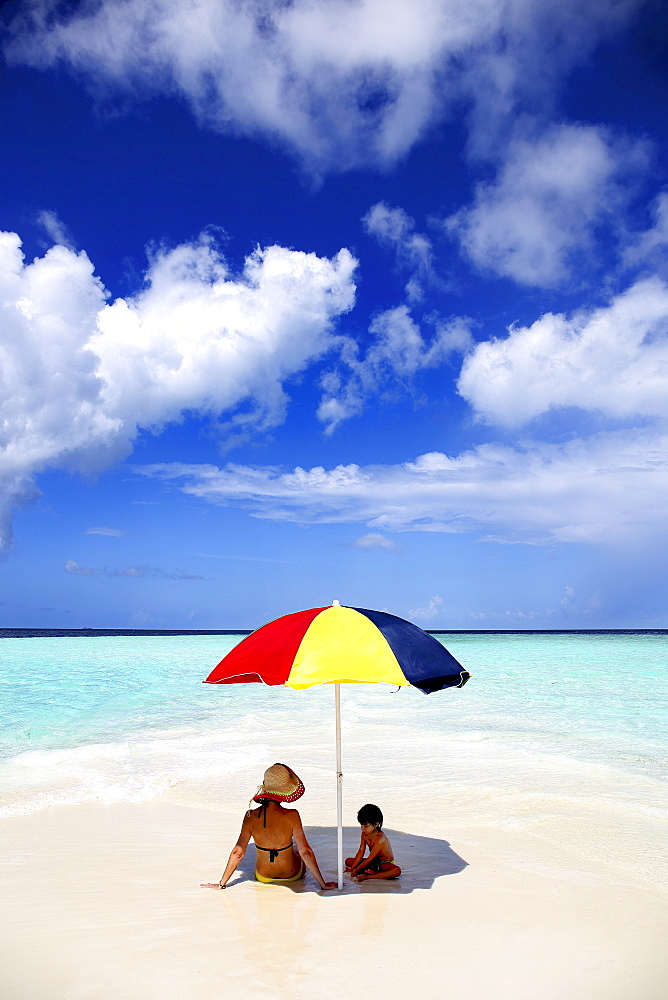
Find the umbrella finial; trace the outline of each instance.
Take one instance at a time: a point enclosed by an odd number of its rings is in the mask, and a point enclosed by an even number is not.
[[[332,606],[340,606],[340,604],[339,600],[335,599],[332,602]]]

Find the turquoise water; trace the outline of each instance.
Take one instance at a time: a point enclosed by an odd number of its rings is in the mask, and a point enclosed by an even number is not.
[[[668,690],[668,633],[451,633],[438,636],[473,676],[466,686],[426,696],[416,689],[371,685],[341,685],[345,815],[351,823],[362,801],[380,801],[392,827],[485,845],[505,837],[513,857],[522,857],[528,834],[555,852],[564,850],[616,868],[618,878],[638,877],[668,890],[665,844],[668,833],[668,760],[666,750]],[[141,802],[160,797],[174,804],[240,813],[268,764],[281,759],[295,768],[307,785],[303,814],[308,824],[335,820],[334,696],[330,686],[298,691],[260,685],[208,686],[201,682],[241,635],[141,635],[0,637],[0,817],[23,815],[55,806],[88,802]]]
[[[0,741],[0,815],[30,811],[58,802],[73,802],[92,798],[147,799],[181,783],[232,772],[262,759],[275,746],[307,745],[309,737],[317,754],[330,742],[332,694],[328,687],[299,692],[253,685],[209,686],[201,683],[214,665],[242,636],[216,635],[118,635],[110,636],[0,638],[0,705],[3,723]],[[347,752],[353,760],[365,744],[393,741],[403,768],[410,770],[410,749],[417,733],[433,747],[446,738],[467,746],[467,758],[494,750],[497,761],[559,759],[616,769],[621,773],[665,781],[668,777],[666,746],[666,707],[668,703],[668,635],[664,633],[520,634],[452,633],[438,636],[474,677],[465,688],[426,695],[411,689],[394,690],[381,686],[348,685],[342,690]]]

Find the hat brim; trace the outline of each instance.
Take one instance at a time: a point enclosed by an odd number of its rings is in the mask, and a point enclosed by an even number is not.
[[[265,800],[290,803],[299,799],[305,793],[305,787],[301,779],[298,779],[298,787],[292,792],[287,794],[285,793],[267,792],[261,788],[253,797],[253,801],[259,802]]]

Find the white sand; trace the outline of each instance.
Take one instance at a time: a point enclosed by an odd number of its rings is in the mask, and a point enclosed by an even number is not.
[[[63,806],[0,821],[3,932],[0,944],[0,994],[4,1000],[207,1000],[215,998],[441,998],[477,1000],[664,1000],[668,994],[668,895],[639,877],[565,851],[538,837],[476,829],[434,830],[429,838],[388,830],[404,876],[397,883],[347,883],[344,893],[320,893],[310,875],[301,889],[261,886],[252,879],[254,852],[251,847],[236,882],[223,892],[199,889],[200,882],[218,879],[238,830],[240,816],[157,801],[141,804]],[[333,829],[306,828],[324,871],[333,877],[336,847]],[[352,853],[358,833],[349,828],[343,844]]]

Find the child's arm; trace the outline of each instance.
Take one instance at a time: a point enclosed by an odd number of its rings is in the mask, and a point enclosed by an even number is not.
[[[354,860],[355,862],[351,868],[351,874],[354,875],[358,874],[358,871],[364,870],[381,852],[381,839],[379,838],[375,843],[369,846],[369,855],[365,858],[361,858],[358,863],[357,856]],[[365,843],[363,839],[363,845]]]
[[[361,835],[360,846],[357,853],[353,859],[351,864],[349,870],[352,871],[358,866],[362,859],[364,855],[366,846],[363,834]]]

